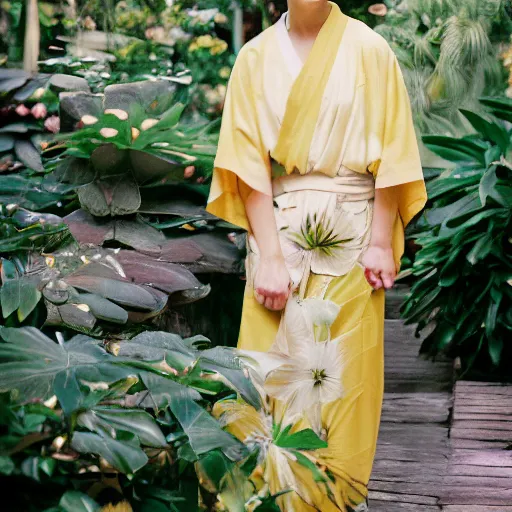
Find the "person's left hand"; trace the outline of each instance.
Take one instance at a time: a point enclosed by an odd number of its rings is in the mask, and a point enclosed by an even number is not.
[[[363,255],[361,262],[365,269],[365,276],[370,285],[376,290],[383,288],[388,289],[393,286],[396,276],[396,268],[392,248],[386,248],[370,245]]]

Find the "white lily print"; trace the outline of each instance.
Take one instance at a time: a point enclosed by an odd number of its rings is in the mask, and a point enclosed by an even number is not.
[[[241,351],[241,355],[250,357],[249,363],[252,367],[251,375],[257,388],[264,391],[267,395],[284,403],[285,410],[283,419],[285,423],[292,423],[305,416],[316,433],[321,434],[321,406],[343,397],[342,373],[343,369],[343,352],[340,344],[341,338],[330,340],[329,329],[339,311],[339,306],[327,300],[315,299],[298,300],[292,297],[288,302],[275,343],[267,354],[255,353]]]
[[[334,194],[311,191],[311,193],[302,193],[300,203],[295,192],[276,197],[275,213],[281,246],[292,281],[294,290],[299,289],[299,296],[303,299],[310,272],[331,276],[339,276],[348,273],[356,263],[369,240],[372,211],[372,205],[367,201],[360,201],[338,204]],[[249,268],[257,268],[259,250],[253,236],[249,236]]]

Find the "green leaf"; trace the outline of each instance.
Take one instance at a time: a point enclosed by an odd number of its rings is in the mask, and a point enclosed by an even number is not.
[[[301,450],[314,450],[327,447],[327,443],[318,437],[318,435],[311,429],[306,429],[290,434],[291,424],[278,434],[274,444],[282,448]]]
[[[93,409],[80,414],[77,419],[78,424],[100,434],[106,431],[111,437],[115,438],[117,429],[129,432],[136,435],[142,445],[159,448],[167,446],[165,438],[152,416],[144,411],[138,410],[132,410],[102,406],[98,406]]]
[[[33,327],[13,328],[0,327],[0,335],[6,342],[0,344],[0,392],[16,390],[15,401],[19,403],[34,399],[45,400],[56,394],[66,414],[71,413],[81,402],[83,393],[81,389],[81,382],[112,383],[134,373],[129,368],[120,366],[115,358],[97,345],[97,341],[85,336],[77,336],[61,345],[54,342],[39,330]]]
[[[496,123],[489,122],[477,114],[461,108],[460,111],[478,133],[486,140],[499,146],[502,151],[506,152],[508,147],[509,139],[507,131],[501,126]]]
[[[135,213],[140,206],[141,202],[139,188],[130,172],[125,176],[117,176],[93,182],[78,189],[77,193],[82,207],[88,211],[93,215],[103,217],[110,215],[124,215]]]
[[[14,150],[18,160],[22,162],[27,168],[40,172],[44,172],[44,169],[39,151],[35,148],[31,142],[24,140],[16,140],[14,146]]]
[[[474,265],[478,262],[486,257],[490,253],[493,239],[491,234],[487,234],[480,236],[472,248],[468,253],[466,257],[467,261],[472,265]]]
[[[461,164],[474,163],[479,163],[485,166],[485,159],[484,155],[488,146],[484,144],[478,144],[474,141],[462,138],[460,139],[450,137],[430,135],[431,136],[424,136],[423,140],[426,146],[432,151],[446,160]]]
[[[148,391],[147,396],[140,402],[139,406],[148,409],[153,409],[157,412],[170,408],[172,396],[179,394],[186,399],[193,401],[199,401],[202,397],[197,391],[172,380],[166,377],[149,372],[142,371],[140,374],[142,380]]]
[[[4,152],[9,151],[13,149],[15,140],[13,136],[8,134],[3,134],[5,135],[0,135],[0,153]]]
[[[7,475],[11,475],[15,469],[15,465],[11,458],[7,456],[1,455],[0,456],[0,474]]]
[[[118,470],[126,474],[133,474],[148,463],[148,458],[142,449],[138,446],[135,436],[127,437],[123,440],[115,440],[108,436],[101,436],[93,433],[75,432],[72,437],[71,446],[73,449],[81,453],[92,453],[104,458],[110,464]]]
[[[80,186],[88,184],[94,180],[96,172],[91,164],[90,160],[86,159],[67,156],[63,160],[56,168],[52,174],[52,177],[58,181],[71,184],[76,186]]]
[[[507,196],[504,195],[498,187],[499,181],[496,171],[497,171],[497,166],[491,166],[484,175],[480,183],[479,191],[480,199],[483,205],[486,206],[489,197],[496,201],[499,205],[510,208],[512,207],[512,200],[510,196],[512,193],[512,187],[509,186],[506,190]]]
[[[94,500],[87,495],[83,493],[76,491],[67,491],[62,497],[59,503],[59,507],[60,507],[66,512],[99,512],[100,507]]]
[[[32,278],[24,276],[19,281],[19,293],[20,301],[18,311],[18,319],[21,323],[30,315],[39,302],[42,295],[37,286],[38,280],[34,281]]]
[[[126,324],[128,320],[128,313],[126,310],[110,301],[96,294],[78,294],[78,302],[88,305],[92,313],[96,318],[118,324]]]
[[[1,280],[3,284],[0,290],[0,298],[3,316],[5,318],[6,318],[20,307],[20,280],[16,266],[11,261],[2,258],[1,263]]]
[[[217,421],[205,410],[189,398],[188,393],[176,393],[171,396],[171,400],[170,409],[187,435],[191,446],[195,453],[199,455],[206,453],[212,450],[219,449],[231,460],[238,460],[242,458],[246,451],[243,444],[230,434],[222,429]]]

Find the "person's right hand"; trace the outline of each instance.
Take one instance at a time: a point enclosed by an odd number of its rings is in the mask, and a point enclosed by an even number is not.
[[[271,257],[260,257],[254,280],[254,293],[256,301],[270,310],[277,311],[284,309],[290,292],[290,276],[285,264],[283,256],[273,256]]]

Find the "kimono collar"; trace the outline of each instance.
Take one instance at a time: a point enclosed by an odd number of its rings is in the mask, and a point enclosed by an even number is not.
[[[340,44],[349,18],[343,14],[336,4],[329,2],[331,6],[331,12],[320,30],[308,57],[294,83],[287,101],[286,110],[276,146],[271,153],[272,158],[281,164],[289,175],[297,169],[302,174],[306,173],[310,146],[316,126],[324,91],[337,55]],[[296,59],[300,60],[294,49],[287,32],[283,17],[278,28],[281,33],[280,38],[287,45],[282,34],[283,29]],[[289,64],[296,67],[296,61]]]

